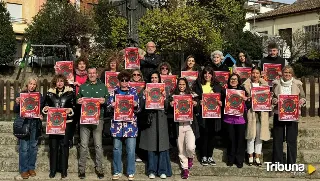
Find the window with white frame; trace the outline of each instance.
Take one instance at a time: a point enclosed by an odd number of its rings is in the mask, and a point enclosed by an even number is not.
[[[9,13],[10,13],[11,21],[15,22],[17,21],[21,21],[22,19],[22,4],[8,3],[7,2],[6,6]]]

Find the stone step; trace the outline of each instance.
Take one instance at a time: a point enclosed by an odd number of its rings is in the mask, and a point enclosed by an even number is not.
[[[304,120],[308,118],[304,118],[303,121],[299,122],[299,132],[298,137],[320,137],[320,121],[316,121],[312,119],[312,121],[309,121],[311,122]],[[11,121],[0,121],[0,133],[12,133],[13,129],[13,122]],[[43,122],[43,130],[45,130],[46,124],[47,123]],[[309,125],[310,124],[312,125]],[[271,126],[272,128],[272,125]]]
[[[316,150],[298,150],[297,163],[305,163],[320,164],[320,153]],[[19,155],[18,154],[18,145],[1,145],[0,148],[1,152],[0,153],[0,158],[13,158],[18,159]],[[226,149],[222,148],[218,148],[213,151],[213,157],[216,162],[227,162],[227,153]],[[45,145],[40,145],[38,152],[38,159],[46,160],[49,156],[49,147]],[[268,162],[272,161],[272,149],[263,149],[263,153],[261,156],[261,161]],[[78,159],[78,147],[72,147],[69,152],[69,157],[70,161]],[[112,149],[113,149],[112,145],[107,145],[103,147],[104,153],[105,158],[112,158]],[[177,148],[170,149],[170,154],[171,160],[178,161],[178,152]],[[90,147],[89,156],[88,154],[88,159],[94,158],[95,153],[93,147]],[[196,157],[195,161],[199,162],[201,158]],[[286,149],[284,149],[284,157],[286,157]],[[125,159],[125,150],[123,150],[123,156]]]
[[[18,139],[11,133],[0,133],[0,145],[17,145],[18,143]],[[39,138],[39,140],[38,144],[43,145],[48,145],[49,143],[49,135],[47,135],[43,134],[43,136]],[[112,143],[112,139],[110,138],[103,138],[103,144],[106,145],[111,145]],[[79,136],[77,135],[75,135],[74,139],[74,143],[76,146],[79,142]],[[93,144],[93,139],[90,139],[89,145],[92,146]]]
[[[4,150],[0,152],[0,158],[12,158],[19,159],[18,148],[19,150],[18,145],[0,145],[0,150]],[[227,150],[224,148],[218,148],[213,150],[213,157],[215,161],[220,162],[226,162],[227,160]],[[49,158],[49,146],[47,145],[40,145],[38,148],[38,159],[44,159],[44,160]],[[268,149],[263,149],[263,153],[261,156],[262,161],[271,161],[272,159],[272,150]],[[75,146],[69,150],[69,159],[71,160],[75,160],[79,158],[78,153],[79,148]],[[105,145],[104,147],[103,145],[104,155],[107,159],[112,157],[113,149],[112,151],[113,147],[112,145]],[[171,148],[170,150],[170,154],[171,160],[179,161],[178,160],[178,152],[177,148]],[[95,154],[94,147],[89,147],[89,150],[88,159],[94,158]],[[311,154],[310,156],[302,161],[306,161],[302,163],[315,163],[311,161],[313,160],[306,159],[312,156]],[[123,146],[123,156],[125,159],[125,149]],[[201,158],[196,158],[195,161],[201,160]],[[197,151],[197,155],[199,155],[198,149]],[[320,160],[320,155],[319,158]]]
[[[202,166],[198,163],[195,163],[193,168],[190,170],[191,177],[196,176],[232,176],[247,177],[280,178],[291,178],[293,177],[305,180],[306,179],[320,179],[320,173],[315,171],[312,175],[306,174],[307,165],[304,165],[306,171],[300,172],[302,173],[283,172],[267,171],[266,164],[261,167],[252,166],[244,165],[244,167],[240,169],[234,166],[232,167],[228,167],[223,163],[219,163],[215,166]],[[1,163],[1,168],[2,172],[18,172],[18,166],[17,168],[18,161],[15,159],[6,159],[0,158]],[[49,174],[49,167],[47,162],[39,162],[38,160],[37,164],[36,171],[45,175],[45,173]],[[146,165],[143,163],[136,163],[136,175],[144,175],[145,173]],[[171,163],[174,177],[179,176],[181,172],[178,163],[172,162]],[[111,163],[104,165],[105,169],[104,170],[106,178],[110,178],[112,172],[111,167]],[[68,171],[69,175],[72,175],[72,173],[77,173],[77,164],[70,164]],[[86,173],[93,173],[94,169],[93,162],[88,162],[87,167]],[[320,165],[313,165],[316,169],[320,169]]]
[[[18,139],[11,133],[1,133],[0,131],[0,145],[17,145],[18,143]],[[225,140],[220,136],[216,136],[215,141],[215,146],[218,148],[222,147],[226,147],[226,140]],[[43,134],[43,136],[39,138],[39,140],[38,144],[43,145],[48,145],[49,143],[49,135],[47,135]],[[113,145],[112,138],[108,137],[110,138],[103,138],[103,145]],[[268,149],[272,149],[272,140],[270,140],[268,141],[263,143],[263,148]],[[77,135],[75,135],[74,141],[74,145],[77,145],[79,142],[79,136]],[[92,135],[89,144],[91,147],[93,144],[93,142]]]
[[[313,150],[319,150],[320,148],[320,139],[318,136],[317,138],[311,137],[301,137],[303,138],[298,138],[298,146],[297,144],[298,149]]]

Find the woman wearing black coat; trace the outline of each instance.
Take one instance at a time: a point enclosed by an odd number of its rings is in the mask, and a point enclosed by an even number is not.
[[[214,139],[215,136],[217,132],[221,130],[221,118],[206,119],[202,118],[202,114],[201,105],[199,108],[199,113],[197,117],[200,133],[200,142],[201,146],[200,147],[201,163],[203,166],[212,165],[216,165],[215,161],[213,159]],[[202,98],[202,94],[205,93],[220,93],[222,98],[223,96],[224,98],[224,90],[219,83],[216,82],[213,70],[211,67],[205,67],[202,71],[199,77],[196,81],[193,86],[193,91],[198,95],[201,100]],[[222,106],[222,102],[220,101],[219,103],[221,107]]]
[[[66,108],[67,118],[67,122],[66,126],[65,135],[52,135],[54,134],[49,135],[50,163],[50,172],[49,177],[54,178],[57,171],[61,169],[61,178],[67,177],[68,162],[69,152],[69,141],[72,136],[72,127],[71,123],[73,120],[72,116],[74,115],[73,108],[74,110],[74,105],[75,95],[72,88],[68,86],[67,80],[64,75],[58,74],[60,75],[55,75],[51,83],[51,87],[46,95],[45,100],[45,106],[43,109],[43,113],[47,113],[49,107],[62,108]],[[60,154],[60,159],[59,157]]]

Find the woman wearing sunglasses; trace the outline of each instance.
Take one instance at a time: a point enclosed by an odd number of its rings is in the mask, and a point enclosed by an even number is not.
[[[122,173],[122,145],[124,141],[126,145],[127,160],[127,164],[126,162],[127,169],[126,169],[129,180],[134,180],[135,168],[135,156],[136,138],[138,133],[137,120],[136,114],[139,112],[139,98],[135,88],[129,87],[129,82],[131,75],[128,71],[123,71],[118,74],[118,79],[120,83],[120,86],[115,88],[114,92],[110,94],[108,105],[110,105],[113,109],[115,105],[115,95],[119,94],[122,95],[134,95],[134,105],[135,109],[134,111],[133,120],[129,121],[114,121],[114,119],[111,120],[111,126],[110,130],[113,138],[113,175],[112,180],[117,180],[121,177]]]
[[[172,69],[169,63],[167,62],[162,62],[158,67],[158,72],[162,75],[172,75]]]
[[[134,69],[131,75],[131,77],[130,81],[133,82],[144,82],[143,76],[140,70],[141,69]]]

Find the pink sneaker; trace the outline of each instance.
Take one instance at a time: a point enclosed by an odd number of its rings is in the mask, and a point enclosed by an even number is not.
[[[189,170],[188,169],[184,169],[182,172],[181,177],[183,179],[188,179],[189,175]]]
[[[188,169],[191,169],[193,166],[193,158],[188,158]]]

